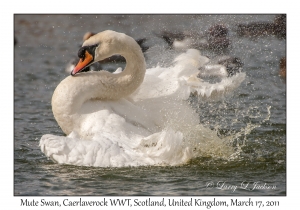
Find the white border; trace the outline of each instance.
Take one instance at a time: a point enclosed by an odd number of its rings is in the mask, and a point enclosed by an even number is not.
[[[280,201],[280,207],[276,209],[284,209],[289,206],[293,207],[298,206],[298,193],[299,183],[296,177],[299,173],[299,155],[299,144],[298,121],[299,115],[298,88],[294,85],[299,83],[299,70],[298,66],[299,46],[299,35],[298,31],[299,23],[299,15],[297,3],[289,3],[286,1],[276,1],[272,0],[262,1],[255,0],[249,1],[223,1],[219,0],[209,1],[192,1],[188,0],[182,1],[161,1],[156,0],[150,1],[124,1],[120,0],[108,1],[63,1],[53,0],[46,3],[41,1],[38,5],[36,1],[28,0],[26,1],[11,1],[2,6],[1,22],[2,28],[1,39],[2,37],[1,56],[2,64],[0,93],[2,97],[1,104],[1,125],[2,136],[1,141],[2,145],[1,162],[1,197],[0,206],[6,209],[21,209],[20,204],[20,199],[29,197],[13,197],[13,177],[14,173],[13,164],[13,99],[13,26],[13,14],[22,13],[60,13],[64,14],[69,13],[93,13],[97,14],[102,13],[136,13],[140,14],[149,13],[206,13],[221,14],[270,13],[287,13],[287,85],[287,192],[287,196],[279,197],[250,197],[254,200],[276,200]],[[45,197],[45,199],[61,200],[61,197]],[[229,200],[235,197],[215,197],[219,199]],[[100,197],[83,197],[87,200],[92,200]],[[236,197],[238,199],[245,200],[249,197]],[[67,197],[70,199],[78,200],[78,197]],[[202,197],[206,200],[214,197]],[[32,209],[32,207],[21,207],[28,208]],[[42,199],[41,196],[36,199]],[[132,199],[135,197],[127,197]]]

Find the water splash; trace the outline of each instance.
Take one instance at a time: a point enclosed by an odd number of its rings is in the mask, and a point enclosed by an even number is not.
[[[234,161],[243,159],[245,153],[244,148],[248,146],[253,140],[248,141],[249,135],[252,139],[252,132],[264,125],[270,120],[271,114],[271,106],[267,105],[265,109],[261,107],[254,105],[247,108],[241,104],[239,99],[234,97],[228,98],[221,101],[216,102],[200,101],[195,99],[191,99],[190,102],[194,108],[195,106],[198,113],[199,113],[202,125],[211,129],[214,130],[221,139],[224,145],[229,145],[232,147],[231,151],[234,151],[226,157],[224,155],[223,157],[215,155],[215,158],[222,158],[228,161]],[[200,155],[199,157],[205,157]]]

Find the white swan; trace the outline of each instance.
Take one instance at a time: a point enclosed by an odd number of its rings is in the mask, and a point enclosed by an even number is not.
[[[78,53],[80,61],[71,74],[73,75],[66,78],[56,87],[52,99],[52,106],[54,117],[63,131],[67,136],[57,136],[49,134],[42,136],[40,143],[41,150],[46,156],[59,163],[68,164],[107,167],[133,166],[144,165],[176,165],[185,163],[191,159],[200,155],[207,155],[228,156],[233,152],[231,147],[225,146],[222,140],[217,137],[216,133],[200,125],[199,117],[186,100],[192,92],[197,92],[200,96],[207,97],[223,94],[239,86],[245,77],[245,73],[239,73],[230,78],[225,78],[218,84],[211,84],[204,82],[197,77],[201,64],[202,57],[198,50],[190,50],[176,58],[172,67],[166,68],[157,67],[146,71],[146,63],[141,49],[134,39],[124,34],[111,31],[105,31],[95,35],[86,41]],[[127,63],[125,68],[121,73],[114,74],[104,71],[79,73],[83,68],[93,63],[111,56],[115,54],[120,54],[126,59]]]

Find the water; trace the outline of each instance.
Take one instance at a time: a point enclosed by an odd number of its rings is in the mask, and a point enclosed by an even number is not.
[[[286,195],[286,81],[278,75],[280,58],[286,56],[286,40],[270,36],[253,39],[238,37],[235,32],[236,24],[257,21],[273,21],[276,15],[15,15],[14,20],[17,43],[14,48],[14,195],[44,196],[49,195],[147,195],[171,196],[186,195]],[[228,53],[233,56],[238,56],[244,63],[243,71],[248,75],[242,85],[232,95],[221,101],[199,101],[194,98],[190,98],[191,105],[197,108],[202,125],[218,131],[220,137],[225,138],[231,136],[232,146],[236,148],[236,156],[226,160],[216,157],[199,157],[182,166],[160,166],[109,168],[82,167],[56,164],[46,158],[38,146],[42,134],[64,135],[54,119],[51,109],[51,99],[54,89],[62,79],[69,75],[63,71],[65,66],[74,55],[76,55],[84,33],[88,31],[98,32],[107,29],[123,32],[137,39],[146,37],[148,46],[167,46],[164,42],[153,35],[153,31],[194,29],[204,30],[216,23],[223,23],[229,27],[232,45]],[[161,60],[159,52],[150,51],[146,54],[148,67],[156,66],[158,62],[162,65],[167,61]],[[242,189],[243,184],[249,183],[248,189],[253,189],[255,182],[276,187],[271,189],[259,189],[250,190]],[[234,192],[225,186],[240,186]],[[211,52],[207,51],[202,54],[213,56]]]

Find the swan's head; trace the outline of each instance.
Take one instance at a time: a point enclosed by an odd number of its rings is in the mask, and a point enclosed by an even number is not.
[[[80,72],[86,67],[94,63],[95,57],[95,51],[98,46],[98,44],[97,44],[89,46],[81,47],[78,52],[78,56],[80,59],[78,63],[75,67],[71,72],[72,77],[73,76],[78,73]]]
[[[124,34],[113,31],[107,30],[92,36],[87,40],[83,43],[82,47],[78,50],[78,57],[81,59],[71,73],[72,76],[82,71],[86,67],[96,62],[103,60],[116,54],[123,54],[130,49],[136,48],[139,50],[141,49],[134,39]]]

